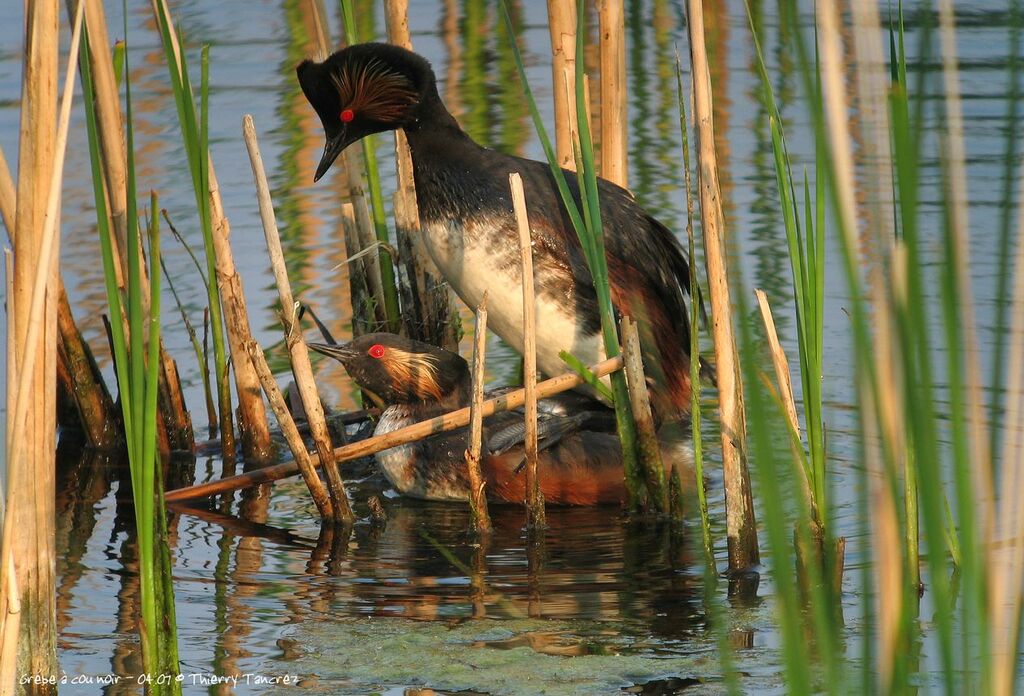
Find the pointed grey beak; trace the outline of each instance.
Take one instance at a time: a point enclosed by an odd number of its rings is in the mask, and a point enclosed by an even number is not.
[[[308,347],[314,351],[337,360],[344,365],[350,360],[358,356],[360,352],[353,349],[346,344],[307,343]]]
[[[327,139],[324,151],[316,171],[314,179],[314,183],[320,180],[328,170],[336,159],[349,143],[346,137],[346,129],[343,128],[338,134]]]

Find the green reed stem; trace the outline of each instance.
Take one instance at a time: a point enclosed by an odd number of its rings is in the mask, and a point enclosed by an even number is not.
[[[593,388],[604,398],[610,402],[614,400],[613,392],[597,377],[592,372],[589,367],[572,354],[565,350],[559,352],[559,356],[567,366],[583,378],[586,383]]]
[[[176,638],[173,619],[173,589],[169,565],[157,545],[153,527],[160,519],[161,529],[165,528],[163,501],[155,495],[159,460],[157,449],[159,355],[160,337],[160,256],[157,196],[152,193],[149,226],[150,290],[148,315],[143,308],[143,268],[137,200],[133,116],[130,82],[125,54],[126,155],[127,245],[126,302],[121,302],[102,173],[103,166],[95,110],[96,94],[90,67],[88,33],[84,29],[80,59],[90,160],[105,285],[107,297],[116,373],[125,429],[135,515],[140,591],[140,614],[139,631],[144,670],[149,677],[178,673]],[[148,693],[181,693],[173,681],[169,684],[150,682],[147,689]],[[128,320],[127,336],[122,316]]]

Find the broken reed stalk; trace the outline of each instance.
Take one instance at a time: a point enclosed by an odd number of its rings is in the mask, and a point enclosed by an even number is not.
[[[403,287],[403,326],[410,337],[456,352],[458,348],[457,324],[454,320],[457,314],[450,291],[445,283],[427,270],[422,249],[417,242],[420,232],[420,225],[410,150],[405,134],[400,128],[394,131],[397,169],[397,189],[394,196],[395,229],[399,256],[405,268],[409,287]],[[408,0],[384,0],[388,42],[412,50],[412,45],[408,25]]]
[[[62,351],[66,357],[70,382],[70,397],[74,402],[86,440],[91,447],[102,450],[112,449],[123,445],[122,433],[113,424],[118,422],[117,410],[93,355],[75,322],[63,283],[59,281],[57,292],[57,322]]]
[[[480,467],[482,444],[483,399],[485,376],[487,310],[487,293],[486,290],[476,311],[472,376],[472,394],[469,425],[469,446],[464,455],[470,487],[469,502],[471,517],[471,528],[478,532],[486,533],[491,531],[492,527],[488,509],[484,479]]]
[[[628,186],[628,141],[627,132],[628,114],[624,6],[622,0],[599,0],[598,5],[600,45],[600,77],[601,119],[600,152],[602,177],[624,188]]]
[[[336,461],[340,463],[382,451],[467,425],[470,419],[470,408],[466,407],[449,413],[378,436],[337,448],[334,452]],[[288,462],[215,481],[166,492],[165,499],[169,502],[209,496],[273,481],[294,475],[298,470],[294,462]],[[537,383],[537,398],[541,399],[576,388],[584,383],[584,378],[575,373],[568,373]],[[483,418],[521,406],[525,403],[525,393],[522,388],[483,402],[480,413]],[[622,368],[622,356],[615,356],[590,367],[596,377],[606,376]]]
[[[701,0],[687,0],[687,21],[694,88],[694,113],[697,127],[699,200],[713,322],[725,486],[729,564],[732,571],[752,568],[760,562],[750,480],[746,459],[746,425],[735,338],[732,325],[732,312],[724,238],[725,230],[715,152],[711,82],[704,34],[703,7]]]
[[[576,3],[570,0],[548,0],[547,4],[552,53],[552,85],[561,85],[567,74],[570,81],[566,90],[554,89],[554,115],[557,165],[570,170],[575,169],[575,160],[570,125],[576,123],[576,107],[572,96],[575,92],[576,56],[575,48],[577,24]]]
[[[755,295],[765,328],[770,351],[779,389],[779,395],[784,407],[786,419],[793,433],[800,438],[800,428],[793,394],[791,377],[787,359],[778,337],[775,324],[766,293],[760,289],[755,289]]]
[[[755,295],[764,325],[778,386],[777,392],[789,429],[794,468],[809,515],[806,521],[810,526],[810,538],[811,548],[806,548],[798,529],[794,530],[798,576],[805,595],[807,594],[808,573],[807,564],[811,562],[819,564],[823,575],[826,569],[824,550],[824,528],[816,497],[813,492],[808,460],[803,449],[788,360],[780,343],[766,293],[756,288]],[[840,591],[842,574],[841,568],[842,556],[838,554],[837,559],[840,568],[836,590]]]
[[[247,114],[243,119],[243,132],[256,186],[259,207],[269,254],[282,308],[281,318],[292,367],[309,427],[327,478],[332,503],[330,519],[349,523],[354,519],[343,482],[333,459],[333,448],[323,408],[318,394],[308,353],[296,312],[296,306],[291,289],[267,179],[252,117]],[[265,375],[261,374],[250,342],[248,349],[266,393],[267,387]]]
[[[10,651],[15,651],[15,673],[53,679],[57,676],[54,547],[55,444],[56,334],[56,309],[52,294],[57,282],[59,241],[57,219],[83,13],[80,6],[75,18],[59,116],[57,106],[59,39],[59,14],[56,0],[27,5],[17,202],[12,294],[8,299],[9,336],[14,335],[14,371],[8,375],[9,383],[17,384],[7,418],[6,484],[0,567],[21,577],[18,586],[0,585],[0,607],[5,613],[5,635],[10,622],[17,622],[17,643],[0,645],[0,664],[11,664]],[[12,616],[15,598],[7,593],[12,589],[25,593],[23,610]],[[39,126],[56,122],[57,130]]]
[[[271,407],[277,418],[282,433],[294,457],[294,461],[323,520],[335,519],[335,512],[331,497],[319,476],[288,408],[284,397],[267,363],[262,349],[254,339],[247,344],[247,350]]]
[[[522,269],[523,311],[524,340],[523,349],[523,383],[526,401],[525,406],[526,501],[528,529],[540,529],[546,525],[545,507],[537,470],[538,462],[537,408],[536,387],[537,378],[536,355],[536,334],[534,278],[531,233],[521,177],[518,173],[509,173],[509,180],[515,217],[517,222]]]
[[[637,431],[637,449],[647,486],[649,506],[652,497],[656,511],[663,513],[670,513],[669,488],[663,463],[649,397],[642,359],[639,335],[636,323],[627,315],[622,315],[619,324],[625,372],[630,404]]]

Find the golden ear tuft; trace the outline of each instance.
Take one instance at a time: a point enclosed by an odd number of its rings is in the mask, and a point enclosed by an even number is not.
[[[352,111],[356,117],[366,118],[386,123],[398,123],[405,117],[407,111],[416,101],[419,95],[407,77],[391,70],[381,60],[374,59],[364,62],[349,62],[344,64],[339,71],[333,73],[332,78],[339,95],[340,103],[344,109]]]
[[[434,399],[439,400],[444,396],[436,378],[438,370],[436,357],[431,354],[406,352],[392,347],[385,354],[382,360],[386,365],[396,391],[412,391],[422,400]]]

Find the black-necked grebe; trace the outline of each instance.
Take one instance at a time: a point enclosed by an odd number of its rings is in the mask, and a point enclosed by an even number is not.
[[[393,45],[369,43],[350,46],[317,63],[307,60],[296,68],[301,88],[323,122],[327,143],[314,178],[319,180],[346,146],[369,134],[402,128],[411,149],[424,248],[439,271],[467,306],[477,307],[486,290],[489,294],[489,326],[517,351],[523,344],[522,284],[517,230],[508,183],[509,172],[518,172],[523,181],[532,233],[537,300],[537,364],[549,376],[565,371],[559,353],[566,350],[589,365],[604,358],[596,293],[579,241],[563,206],[548,165],[479,147],[459,126],[440,99],[431,65],[417,54]],[[682,249],[670,231],[641,208],[627,191],[604,180],[598,181],[612,300],[617,310],[637,320],[656,415],[663,421],[684,417],[690,410],[689,327],[685,296],[689,286],[689,268]],[[572,194],[579,200],[576,174],[565,172]]]
[[[387,333],[366,334],[345,345],[309,344],[311,348],[340,361],[355,382],[387,406],[376,426],[375,436],[466,406],[469,402],[471,378],[467,363],[459,355],[431,345]],[[567,393],[539,401],[539,457],[538,476],[545,501],[558,505],[589,505],[624,502],[625,494],[620,444],[615,431],[614,415],[607,407],[583,395]],[[430,500],[467,500],[469,488],[464,453],[468,446],[468,428],[462,428],[377,453],[376,460],[382,472],[400,494]],[[521,503],[525,496],[523,411],[502,412],[485,419],[481,467],[491,500]],[[686,457],[665,457],[679,467],[689,466]]]

